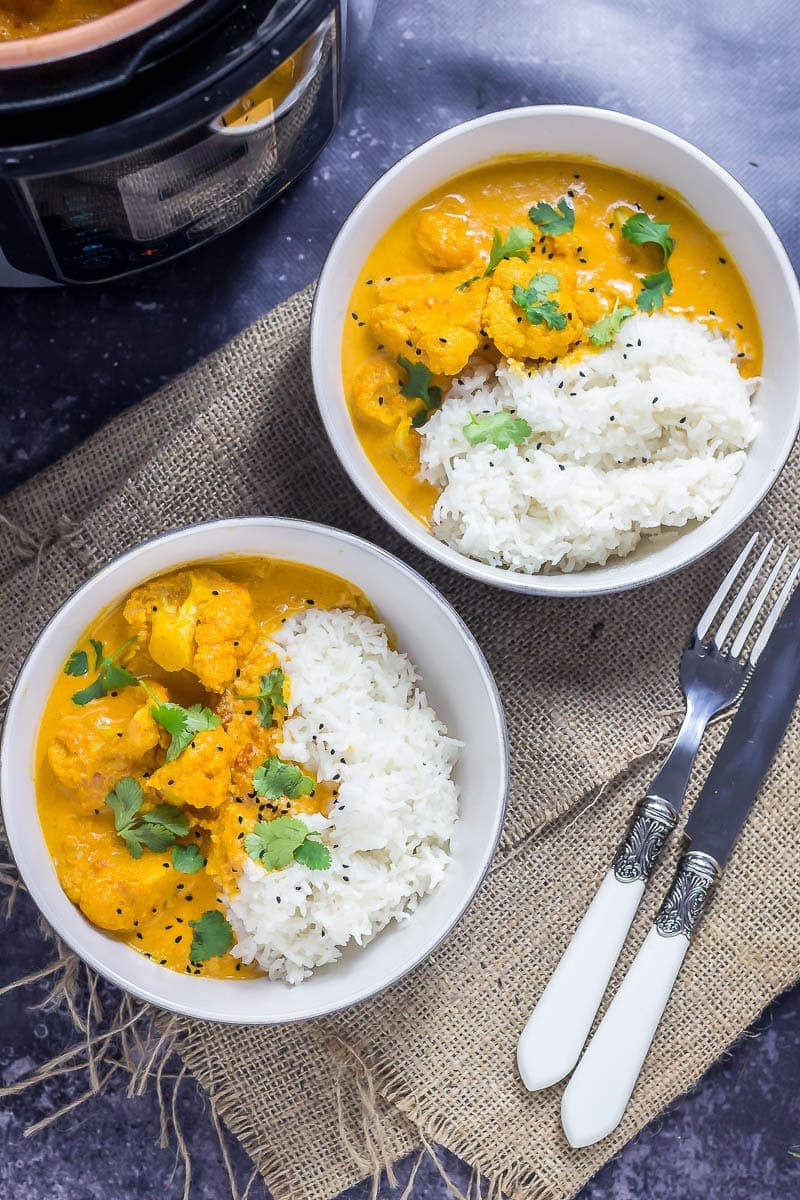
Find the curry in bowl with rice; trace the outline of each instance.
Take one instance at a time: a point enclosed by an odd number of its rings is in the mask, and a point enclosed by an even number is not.
[[[267,558],[245,558],[189,565],[144,583],[94,620],[60,671],[41,721],[34,774],[40,821],[62,888],[90,921],[166,969],[224,979],[263,976],[298,984],[316,968],[336,961],[346,946],[363,945],[393,921],[404,921],[443,878],[450,860],[450,837],[458,815],[458,791],[451,776],[459,750],[426,700],[417,670],[392,641],[361,590],[319,569]]]
[[[722,242],[677,195],[654,183],[591,161],[512,156],[485,164],[442,185],[403,214],[372,248],[354,289],[342,344],[344,386],[355,431],[373,467],[400,502],[439,539],[471,558],[521,573],[577,570],[631,553],[637,546],[708,518],[729,495],[759,426],[752,405],[763,355],[757,316],[741,275]]]

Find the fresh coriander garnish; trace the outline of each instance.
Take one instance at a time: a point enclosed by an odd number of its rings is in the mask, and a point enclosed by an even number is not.
[[[646,212],[635,212],[627,218],[622,226],[622,235],[630,242],[637,245],[654,244],[661,248],[665,261],[671,256],[675,245],[674,241],[669,235],[669,223],[655,222]]]
[[[163,803],[144,813],[140,812],[143,800],[143,791],[140,784],[133,777],[125,776],[119,780],[115,788],[106,797],[105,804],[113,811],[115,829],[126,845],[132,857],[141,858],[143,845],[156,852],[161,852],[174,844],[177,837],[185,835],[188,831],[189,823],[187,817],[175,806]]]
[[[196,844],[192,843],[188,845],[177,844],[173,847],[171,859],[173,868],[182,873],[191,875],[196,873],[206,865],[207,860]]]
[[[557,203],[555,208],[547,202],[541,201],[530,208],[528,216],[532,223],[538,227],[543,234],[556,236],[569,232],[574,228],[575,220],[575,209],[565,195]]]
[[[244,700],[253,700],[258,702],[258,708],[257,713],[260,724],[265,728],[269,728],[273,722],[275,709],[285,709],[287,705],[284,692],[284,686],[286,679],[284,672],[279,668],[275,668],[270,672],[261,676],[259,691],[256,695],[244,695],[237,698]]]
[[[650,312],[663,307],[666,296],[672,294],[673,286],[671,274],[667,266],[660,271],[641,278],[642,290],[637,297],[637,306],[644,311]]]
[[[190,962],[196,964],[204,962],[211,958],[221,956],[230,950],[234,942],[233,929],[219,910],[208,910],[195,920],[190,920],[189,925],[194,930],[189,956]]]
[[[595,346],[603,346],[608,344],[619,331],[625,321],[635,314],[635,309],[628,305],[620,305],[618,298],[611,312],[601,318],[586,329],[586,336]]]
[[[660,271],[641,277],[642,289],[637,298],[637,306],[644,311],[649,312],[663,307],[666,296],[671,294],[673,287],[672,277],[667,264],[675,248],[675,242],[669,235],[669,224],[655,221],[645,212],[635,212],[625,220],[621,227],[622,236],[634,245],[655,245],[660,248],[663,258],[663,265]]]
[[[188,708],[172,702],[160,702],[150,707],[150,712],[154,720],[170,733],[171,741],[166,756],[166,761],[171,763],[190,744],[197,733],[216,728],[220,723],[220,717],[198,703]]]
[[[463,427],[463,432],[468,442],[473,446],[486,442],[492,443],[499,449],[505,449],[512,445],[519,445],[532,434],[532,428],[524,418],[514,417],[508,412],[502,411],[495,413],[476,416],[471,413],[469,423]]]
[[[93,639],[89,639],[95,655],[95,668],[98,672],[97,678],[88,686],[73,694],[72,699],[76,705],[84,706],[93,700],[102,697],[115,690],[138,685],[139,681],[135,675],[125,668],[117,665],[115,660],[137,640],[135,635],[110,655],[105,655],[103,643]]]
[[[529,258],[529,251],[534,239],[533,232],[523,226],[513,225],[504,239],[499,230],[495,228],[487,266],[482,274],[473,276],[459,284],[456,290],[461,291],[466,290],[473,282],[491,275],[503,259],[517,258],[527,262]]]
[[[69,676],[84,676],[88,673],[89,667],[88,656],[86,651],[73,651],[63,669],[63,673]]]
[[[257,822],[252,833],[245,836],[245,848],[249,856],[269,869],[281,869],[287,866],[294,860],[313,870],[325,870],[331,867],[331,856],[327,847],[318,839],[319,835],[314,832],[300,819],[284,816],[268,822]]]
[[[526,289],[515,283],[512,290],[512,299],[523,311],[527,320],[534,325],[545,324],[549,329],[562,330],[567,326],[567,316],[559,307],[556,301],[548,298],[553,293],[558,291],[560,283],[558,276],[549,272],[542,272],[534,276]]]
[[[302,796],[313,794],[316,785],[314,779],[303,773],[301,769],[293,764],[282,761],[279,757],[273,756],[253,772],[253,785],[257,794],[268,799],[277,799],[281,798],[296,799]]]
[[[433,377],[433,373],[421,362],[413,362],[400,355],[397,360],[399,365],[407,372],[407,380],[401,388],[401,395],[410,399],[420,399],[424,407],[417,412],[412,419],[412,425],[417,428],[426,423],[432,413],[442,405],[442,391],[439,386],[431,385],[430,381]]]

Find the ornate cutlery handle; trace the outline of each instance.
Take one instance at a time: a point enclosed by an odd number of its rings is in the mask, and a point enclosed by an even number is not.
[[[643,894],[646,882],[676,821],[675,809],[663,800],[649,796],[637,806],[626,837],[544,991],[522,1033],[517,1050],[518,1069],[523,1082],[529,1090],[540,1090],[565,1078],[577,1061]]]
[[[680,860],[675,877],[650,930],[606,1012],[568,1084],[562,1100],[562,1123],[568,1140],[574,1148],[589,1146],[611,1133],[622,1118],[687,951],[691,937],[704,912],[720,871],[712,857],[697,851],[687,851]]]

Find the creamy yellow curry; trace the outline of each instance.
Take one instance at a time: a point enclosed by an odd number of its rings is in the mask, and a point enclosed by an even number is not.
[[[362,592],[337,577],[309,567],[266,559],[238,559],[183,568],[145,583],[91,625],[57,677],[43,717],[37,748],[36,787],[40,820],[62,887],[92,923],[120,938],[158,964],[182,972],[230,979],[256,973],[229,953],[234,940],[222,903],[223,890],[232,893],[245,856],[244,841],[258,823],[329,810],[337,785],[317,782],[277,755],[292,686],[268,644],[271,633],[292,614],[314,606],[372,611]],[[280,784],[294,775],[299,786]]]
[[[421,521],[428,525],[437,491],[419,478],[419,428],[441,402],[443,391],[474,356],[496,362],[500,356],[533,365],[602,345],[633,312],[662,310],[700,319],[734,340],[743,375],[759,373],[762,346],[754,308],[742,278],[721,241],[680,198],[658,185],[589,161],[515,157],[497,160],[453,180],[423,198],[390,227],[371,252],[352,295],[343,341],[343,377],[352,419],[366,454],[393,493]]]
[[[131,0],[5,0],[0,6],[0,41],[32,37],[77,25],[108,14],[125,6]]]

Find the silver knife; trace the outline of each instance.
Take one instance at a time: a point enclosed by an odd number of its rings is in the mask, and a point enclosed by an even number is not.
[[[680,858],[673,882],[644,941],[573,1074],[562,1098],[562,1125],[572,1147],[589,1146],[611,1133],[622,1118],[692,938],[785,732],[800,693],[800,585],[794,591],[757,664],[737,712],[687,822],[684,835],[690,846]]]

